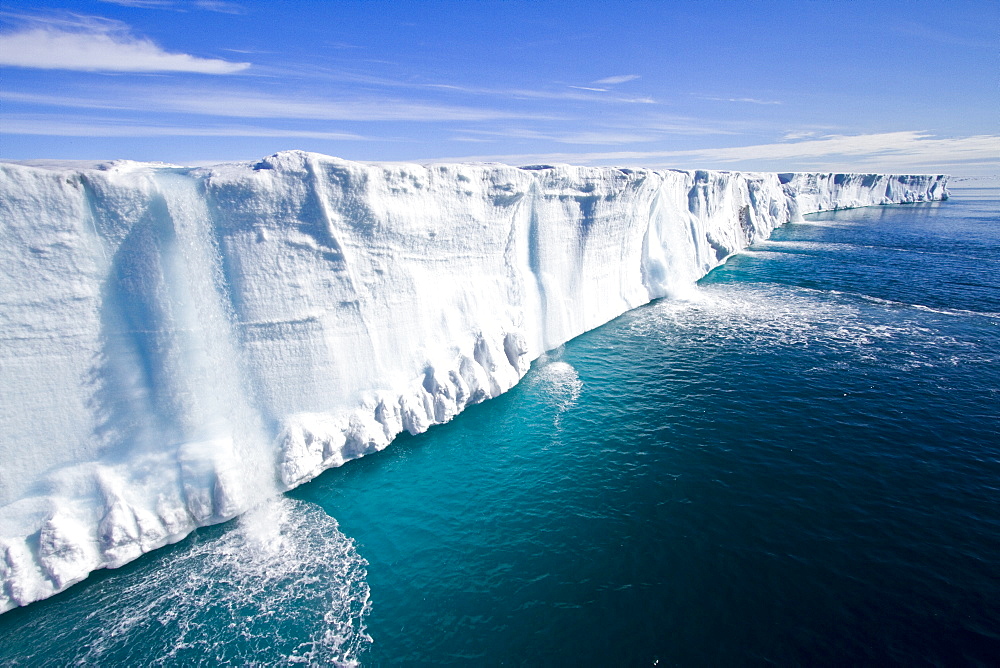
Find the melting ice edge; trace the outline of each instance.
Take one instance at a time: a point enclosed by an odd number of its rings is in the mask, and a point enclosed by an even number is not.
[[[725,258],[803,214],[839,208],[947,199],[947,177],[929,175],[787,174],[474,164],[428,166],[360,163],[291,150],[256,162],[192,169],[123,161],[77,170],[0,163],[0,612],[50,596],[100,568],[120,566],[203,525],[221,522],[332,467],[385,447],[403,430],[416,434],[514,386],[540,354],[655,298],[680,295]]]

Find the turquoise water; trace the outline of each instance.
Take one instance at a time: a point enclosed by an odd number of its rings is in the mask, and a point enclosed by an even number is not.
[[[119,570],[99,574],[58,597],[0,616],[0,663],[51,664],[336,663],[358,660],[367,665],[995,665],[1000,642],[1000,191],[969,189],[946,202],[822,213],[785,227],[706,277],[691,302],[661,301],[636,310],[540,359],[519,387],[417,437],[401,437],[388,450],[325,473],[261,515],[205,530]]]

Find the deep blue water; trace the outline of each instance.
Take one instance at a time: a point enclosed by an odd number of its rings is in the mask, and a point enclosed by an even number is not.
[[[704,278],[692,302],[661,301],[633,311],[538,361],[520,386],[421,436],[400,438],[387,450],[331,471],[294,491],[256,525],[279,526],[285,542],[261,557],[245,547],[255,523],[245,520],[207,529],[114,572],[99,573],[61,596],[0,616],[0,663],[164,664],[279,662],[285,657],[322,663],[354,657],[367,665],[996,665],[1000,659],[1000,190],[968,190],[943,203],[879,207],[819,214],[785,228]]]

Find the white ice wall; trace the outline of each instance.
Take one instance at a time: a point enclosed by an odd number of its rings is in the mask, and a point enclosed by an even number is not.
[[[9,164],[0,168],[0,611],[52,595],[100,567],[117,566],[204,525],[226,520],[266,496],[308,480],[323,470],[384,447],[402,430],[418,433],[514,386],[539,354],[654,298],[680,294],[725,258],[796,216],[818,210],[945,198],[946,178],[937,176],[725,173],[558,167],[521,169],[498,165],[367,165],[301,152],[284,152],[255,163],[188,169],[124,162],[84,171],[44,170]]]

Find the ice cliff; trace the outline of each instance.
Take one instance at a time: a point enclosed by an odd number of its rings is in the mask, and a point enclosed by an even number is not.
[[[403,429],[416,434],[512,387],[541,353],[652,299],[679,293],[729,256],[796,216],[818,210],[946,198],[946,177],[662,171],[551,166],[361,164],[303,152],[283,152],[260,161],[194,169],[122,161],[83,171],[0,164],[0,611],[50,596],[102,567],[117,567],[200,526],[229,519],[264,497],[304,482],[327,468],[383,448]]]

